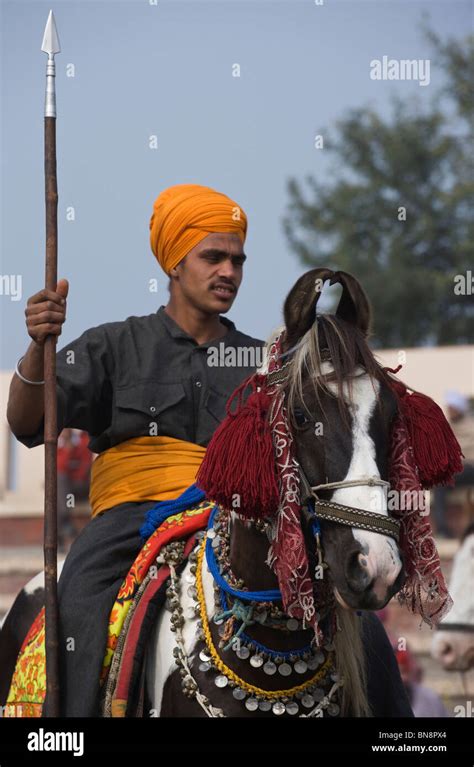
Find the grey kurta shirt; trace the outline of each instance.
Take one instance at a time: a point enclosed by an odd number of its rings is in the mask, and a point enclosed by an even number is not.
[[[156,435],[173,437],[206,446],[225,415],[226,401],[233,391],[260,363],[264,342],[238,331],[233,322],[221,316],[220,320],[229,330],[220,339],[200,345],[174,322],[161,307],[156,313],[140,317],[132,316],[123,321],[106,323],[87,330],[77,339],[61,349],[57,355],[58,431],[68,427],[86,430],[90,436],[89,449],[98,453],[134,437]],[[44,443],[44,420],[36,434],[18,437],[19,441],[30,448]]]

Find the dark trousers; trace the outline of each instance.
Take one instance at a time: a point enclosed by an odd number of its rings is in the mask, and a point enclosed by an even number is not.
[[[143,544],[138,530],[145,520],[145,513],[156,504],[155,500],[141,503],[127,503],[111,508],[88,523],[73,543],[65,561],[58,583],[59,611],[59,646],[61,715],[71,717],[92,717],[100,715],[100,674],[105,651],[109,616],[122,582]]]

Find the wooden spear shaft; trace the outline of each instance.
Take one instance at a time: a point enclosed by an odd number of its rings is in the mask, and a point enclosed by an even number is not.
[[[59,620],[57,582],[57,401],[56,378],[56,335],[51,335],[46,338],[44,346],[44,420],[45,476],[44,537],[46,678],[47,689],[44,716],[59,717],[59,654],[58,638]],[[44,132],[45,142],[45,196],[46,218],[46,254],[45,285],[47,289],[55,291],[57,283],[57,211],[58,199],[56,165],[56,136],[55,73],[54,54],[60,51],[59,42],[53,12],[50,11],[45,30],[42,50],[48,53]]]

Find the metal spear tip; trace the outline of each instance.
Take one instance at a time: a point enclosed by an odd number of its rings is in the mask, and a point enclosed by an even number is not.
[[[61,51],[54,14],[52,10],[50,10],[45,29],[41,50],[49,55],[53,55]]]

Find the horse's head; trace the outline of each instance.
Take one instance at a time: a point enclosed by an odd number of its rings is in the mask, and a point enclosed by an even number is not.
[[[387,488],[391,420],[397,411],[397,404],[385,373],[373,356],[367,344],[370,321],[370,305],[358,281],[348,273],[314,268],[298,280],[286,299],[284,313],[286,328],[283,347],[289,361],[285,386],[287,407],[302,477],[302,489],[321,500],[340,505],[332,508],[343,517],[348,515],[344,507],[371,512],[377,517],[361,518],[361,527],[330,520],[331,506],[322,507],[326,517],[320,520],[322,544],[337,598],[341,605],[356,609],[381,609],[403,585],[404,573],[400,551],[394,538],[378,530],[388,516]],[[343,292],[335,315],[316,315],[316,306],[325,280],[342,283]],[[357,519],[357,512],[348,520]]]

